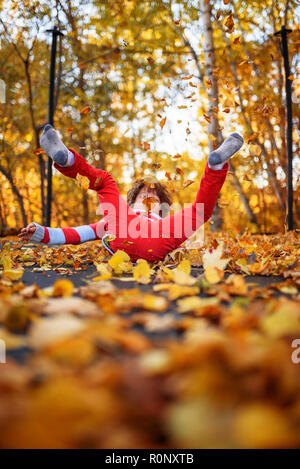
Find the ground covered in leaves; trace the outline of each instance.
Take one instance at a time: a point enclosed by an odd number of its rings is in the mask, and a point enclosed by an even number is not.
[[[272,236],[219,234],[210,237],[201,249],[178,249],[163,262],[151,266],[142,260],[133,266],[125,252],[119,251],[110,258],[98,242],[76,246],[44,247],[22,244],[5,239],[1,240],[0,265],[0,344],[6,346],[6,363],[0,363],[0,446],[4,448],[245,448],[300,447],[300,233],[296,231]]]

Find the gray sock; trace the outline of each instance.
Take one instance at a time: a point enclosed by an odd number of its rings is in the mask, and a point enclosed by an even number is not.
[[[63,167],[72,166],[74,162],[74,157],[73,153],[69,150],[67,148],[60,139],[57,133],[53,127],[48,123],[44,128],[43,132],[40,138],[40,144],[50,158],[52,158],[58,165]]]
[[[217,150],[213,151],[209,154],[208,161],[208,166],[213,169],[218,170],[223,168],[225,162],[227,162],[233,154],[235,154],[243,145],[244,141],[241,135],[237,133],[232,133],[222,144]]]

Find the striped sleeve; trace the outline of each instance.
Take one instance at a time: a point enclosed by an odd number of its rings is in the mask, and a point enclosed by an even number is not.
[[[89,241],[97,239],[101,239],[105,232],[104,227],[105,223],[102,221],[97,223],[89,225],[85,225],[72,228],[55,228],[45,227],[38,224],[34,223],[36,227],[36,231],[30,239],[30,241],[34,243],[57,244],[80,244]]]

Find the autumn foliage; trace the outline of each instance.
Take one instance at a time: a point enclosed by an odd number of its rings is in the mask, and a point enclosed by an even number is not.
[[[209,149],[215,148],[230,132],[237,130],[244,135],[247,144],[233,159],[230,173],[209,228],[225,228],[263,232],[284,231],[286,206],[286,158],[284,73],[279,41],[274,35],[284,21],[293,30],[289,38],[295,133],[298,121],[299,84],[296,67],[296,52],[299,41],[299,31],[294,23],[295,1],[231,2],[185,1],[92,1],[81,6],[67,0],[57,2],[15,1],[1,4],[1,57],[0,71],[1,87],[0,221],[2,233],[18,229],[29,221],[45,222],[47,157],[39,146],[39,134],[47,119],[49,60],[49,37],[45,30],[50,18],[59,17],[59,25],[65,36],[59,40],[57,66],[55,124],[67,145],[75,148],[93,164],[112,172],[124,194],[129,188],[132,180],[153,175],[166,182],[180,203],[193,201]],[[94,222],[97,217],[95,196],[55,173],[53,184],[53,227]],[[299,198],[299,155],[294,134],[294,201]],[[294,204],[295,224],[299,223],[299,205]],[[6,89],[3,97],[3,83]]]

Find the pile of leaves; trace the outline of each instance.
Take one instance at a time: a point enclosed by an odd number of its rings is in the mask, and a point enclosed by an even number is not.
[[[300,445],[300,260],[300,234],[296,231],[272,236],[219,234],[208,238],[206,244],[200,248],[191,247],[174,251],[162,262],[150,266],[144,259],[133,265],[125,251],[118,251],[110,258],[97,242],[74,246],[40,248],[2,241],[0,260],[2,268],[0,280],[0,338],[6,346],[7,363],[0,363],[0,445],[4,448],[185,448],[245,447],[258,448],[296,447]],[[47,270],[54,270],[64,276],[47,288],[22,283],[24,269],[40,271],[47,276]],[[76,271],[86,269],[89,264],[94,264],[96,270],[83,287],[75,288],[71,275]],[[249,275],[278,276],[278,280],[265,287],[258,287]],[[128,288],[126,282],[134,282],[134,288]]]

